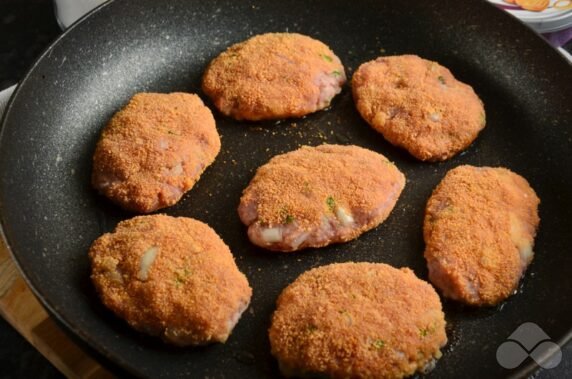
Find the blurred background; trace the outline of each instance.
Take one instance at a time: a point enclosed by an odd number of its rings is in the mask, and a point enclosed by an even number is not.
[[[0,0],[0,91],[17,83],[24,75],[32,63],[61,32],[55,18],[53,5],[51,0]],[[38,352],[7,323],[4,319],[0,317],[0,378],[64,378],[61,374]]]

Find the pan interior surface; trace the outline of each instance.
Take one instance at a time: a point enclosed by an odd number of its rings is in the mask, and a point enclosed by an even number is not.
[[[195,1],[128,0],[111,2],[69,30],[40,59],[18,89],[4,119],[0,143],[0,204],[2,227],[15,258],[39,297],[66,327],[100,353],[138,376],[158,378],[185,377],[277,377],[279,368],[271,355],[266,333],[278,294],[304,270],[334,262],[359,261],[382,262],[398,267],[411,267],[420,278],[427,279],[422,232],[424,206],[432,191],[448,170],[462,164],[507,167],[527,178],[541,199],[541,223],[535,246],[535,257],[517,293],[496,309],[471,309],[444,301],[449,341],[442,358],[428,377],[458,377],[470,371],[493,378],[510,374],[496,362],[496,349],[522,322],[536,322],[554,341],[569,338],[572,304],[572,259],[567,238],[572,217],[572,110],[572,71],[568,63],[538,37],[511,18],[480,1],[348,1],[308,2],[292,0],[237,2],[227,0]],[[328,109],[303,118],[276,122],[236,122],[214,112],[222,142],[221,153],[192,190],[175,206],[164,210],[167,215],[195,217],[214,228],[232,250],[240,270],[248,277],[254,292],[252,302],[226,344],[181,349],[167,346],[159,340],[136,333],[102,306],[89,280],[88,249],[95,237],[112,230],[119,221],[132,217],[94,192],[90,185],[91,159],[99,133],[109,119],[135,92],[194,92],[207,100],[200,88],[201,75],[209,61],[230,45],[262,32],[301,32],[325,42],[342,59],[349,77],[360,64],[381,55],[416,54],[444,65],[459,79],[472,85],[485,104],[488,125],[467,151],[447,161],[434,164],[418,162],[403,151],[390,145],[364,122],[354,108],[349,83]],[[355,144],[386,155],[407,177],[406,188],[390,217],[380,226],[349,243],[284,255],[269,253],[250,244],[236,211],[241,194],[257,168],[275,155],[305,146],[326,143]]]

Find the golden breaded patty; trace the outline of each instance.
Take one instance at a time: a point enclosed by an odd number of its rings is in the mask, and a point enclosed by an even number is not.
[[[437,359],[441,357],[440,348],[446,344],[445,322],[440,299],[431,285],[420,279],[408,268],[397,269],[382,263],[340,263],[319,267],[305,272],[284,290],[278,299],[269,333],[272,354],[278,359],[282,373],[286,376],[303,376],[337,378],[399,378],[432,369]]]
[[[405,185],[405,178],[398,168],[380,154],[357,146],[323,145],[316,147],[303,147],[295,151],[276,156],[259,168],[248,187],[244,190],[238,210],[242,222],[248,226],[248,236],[254,244],[272,250],[289,252],[309,247],[319,247],[334,243],[348,241],[375,227],[385,220],[395,205]]]
[[[170,206],[179,201],[183,194],[191,189],[205,169],[212,163],[220,150],[220,140],[212,114],[197,95],[184,93],[161,94],[157,93],[137,93],[123,109],[114,115],[102,132],[95,151],[93,161],[92,184],[100,192],[125,209],[142,213],[146,213]]]
[[[161,215],[136,217],[119,223],[114,232],[102,235],[92,245],[89,252],[92,270],[91,278],[104,304],[138,331],[160,337],[167,342],[182,346],[226,341],[239,318],[250,302],[252,291],[245,276],[239,271],[228,247],[208,225],[190,218]]]
[[[476,138],[485,125],[485,113],[483,104],[470,86],[455,79],[449,70],[435,62],[429,61],[414,55],[381,57],[361,65],[353,75],[352,84],[354,100],[361,116],[390,143],[408,150],[415,157],[424,161],[440,161],[448,159],[468,147]]]
[[[268,33],[255,36],[243,42],[233,45],[211,62],[203,76],[202,88],[221,112],[238,120],[258,120],[300,117],[327,107],[335,95],[339,93],[346,80],[344,69],[339,59],[324,43],[304,35],[293,33]]]
[[[429,270],[429,277],[432,283],[441,290],[444,296],[475,306],[485,306],[494,305],[504,300],[514,292],[527,267],[533,258],[533,242],[539,222],[538,207],[540,201],[534,191],[524,178],[504,168],[460,166],[448,172],[434,191],[427,204],[424,223],[425,255]]]

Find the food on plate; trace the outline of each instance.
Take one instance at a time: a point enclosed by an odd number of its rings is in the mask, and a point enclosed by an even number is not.
[[[125,107],[114,115],[102,132],[93,159],[92,185],[101,193],[125,209],[141,213],[146,213],[170,206],[179,201],[183,194],[191,189],[203,172],[214,160],[220,150],[220,140],[211,111],[206,107],[197,95],[184,93],[161,94],[157,93],[137,93]]]
[[[483,104],[470,86],[455,79],[449,70],[435,62],[429,61],[414,55],[381,57],[361,65],[354,74],[352,80],[353,94],[357,109],[363,118],[391,144],[404,148],[417,158],[424,161],[440,161],[448,159],[468,147],[476,138],[485,125],[485,113]]]
[[[540,200],[524,178],[504,168],[460,166],[448,172],[431,196],[427,204],[424,223],[425,255],[429,271],[429,279],[446,297],[475,306],[491,306],[503,301],[515,291],[522,276],[533,258],[533,242],[539,222],[538,207]]]
[[[317,40],[307,36],[295,33],[269,33],[255,36],[245,41],[231,46],[212,61],[204,73],[202,85],[203,90],[212,100],[221,113],[239,120],[262,120],[300,117],[327,107],[335,95],[339,93],[346,80],[345,72],[340,60],[328,46]]]
[[[447,342],[444,315],[439,297],[431,285],[420,279],[408,268],[397,269],[382,263],[350,263],[333,264],[312,269],[302,274],[282,292],[277,301],[277,308],[273,314],[269,335],[272,355],[278,360],[281,372],[288,377],[371,378],[398,378],[431,370],[442,355],[440,350]]]
[[[524,9],[527,10],[539,12],[544,10],[547,9],[550,4],[550,0],[514,0],[514,4],[515,3]]]
[[[329,244],[348,241],[375,227],[385,220],[395,205],[405,184],[405,177],[394,164],[382,155],[357,146],[323,145],[316,147],[306,146],[294,151],[276,156],[258,169],[253,179],[243,193],[238,210],[241,221],[248,226],[248,236],[253,243],[270,250],[288,252],[310,247],[321,247]]]
[[[572,0],[557,0],[553,5],[554,8],[560,10],[567,10],[572,9]]]
[[[252,292],[246,277],[240,272],[228,247],[212,228],[201,222],[190,218],[161,215],[149,215],[136,217],[119,223],[113,233],[107,233],[97,239],[92,245],[89,252],[92,270],[91,278],[104,304],[117,315],[127,321],[134,329],[161,338],[165,341],[179,346],[208,344],[214,342],[225,342],[242,314],[249,304]]]

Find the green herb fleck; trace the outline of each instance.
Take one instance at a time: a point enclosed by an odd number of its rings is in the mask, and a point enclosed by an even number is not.
[[[338,70],[334,70],[333,72],[332,70],[332,75],[333,75],[337,77],[341,77],[342,75],[342,73]]]
[[[384,341],[380,339],[375,339],[377,340],[373,341],[372,346],[376,349],[382,349],[384,347],[385,343]]]
[[[427,328],[423,328],[419,329],[420,335],[421,337],[425,337],[430,334],[432,334],[435,330],[435,328],[433,327],[425,327]]]
[[[302,193],[309,194],[311,193],[311,189],[310,184],[308,181],[305,181],[303,184]]]
[[[340,316],[346,324],[346,325],[350,326],[354,323],[353,322],[352,316],[348,310],[342,309],[343,310],[338,310],[338,312]]]
[[[312,333],[318,330],[317,326],[313,325],[309,325],[307,328],[307,331],[311,333]]]
[[[446,83],[445,78],[443,76],[439,76],[438,79],[439,82],[443,85],[447,84]]]
[[[284,221],[281,221],[285,224],[288,224],[293,222],[295,219],[293,215],[289,213],[288,207],[284,206],[280,209],[280,218]]]
[[[329,210],[333,212],[335,208],[336,205],[335,200],[332,196],[328,196],[327,200],[326,198],[326,203],[328,206]]]
[[[320,54],[320,55],[325,61],[329,62],[333,62],[333,58],[331,56],[323,54]]]
[[[181,269],[183,270],[177,270],[175,273],[175,281],[177,286],[179,286],[185,284],[187,281],[188,275],[189,277],[191,273],[190,271],[186,269]]]

